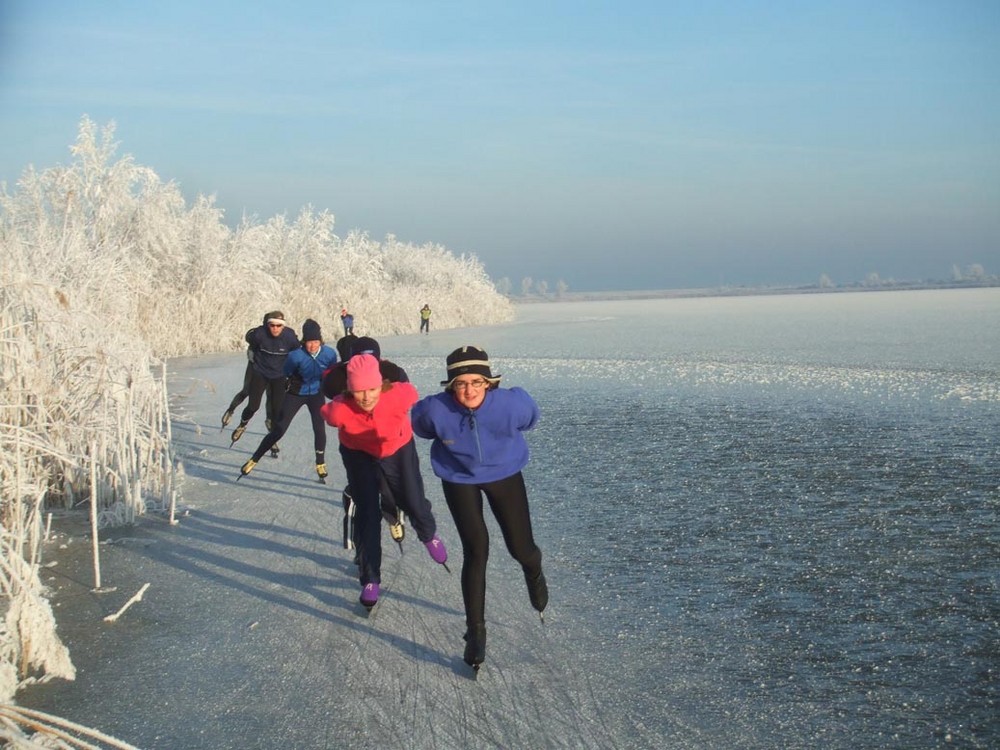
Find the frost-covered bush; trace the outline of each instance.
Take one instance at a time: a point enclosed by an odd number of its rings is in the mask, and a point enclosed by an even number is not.
[[[162,182],[151,169],[137,165],[129,155],[115,161],[114,127],[109,125],[100,134],[93,122],[84,117],[70,164],[40,172],[26,170],[13,193],[0,192],[3,233],[15,244],[10,266],[26,278],[40,280],[79,300],[112,325],[137,333],[158,357],[182,356],[242,347],[245,330],[257,324],[268,309],[281,309],[296,329],[307,316],[319,320],[330,338],[338,325],[342,306],[354,313],[357,332],[376,336],[417,331],[419,309],[425,302],[433,306],[435,329],[505,322],[513,317],[512,304],[495,289],[476,256],[456,256],[437,244],[414,246],[389,235],[382,243],[357,230],[340,239],[334,232],[334,215],[306,206],[292,222],[282,214],[262,223],[249,219],[230,230],[212,199],[200,196],[188,207],[177,184]]]
[[[5,599],[5,619],[0,631],[0,700],[7,700],[18,686],[32,679],[73,676],[72,665],[55,632],[55,624],[38,575],[41,522],[45,504],[95,500],[99,523],[128,522],[151,507],[166,507],[173,490],[166,390],[162,372],[144,342],[77,305],[61,291],[11,272],[5,265],[0,275],[0,519],[0,579]],[[5,250],[11,250],[11,237],[4,235]]]
[[[341,240],[332,234],[333,218],[328,213],[314,214],[307,208],[291,226],[276,218],[266,226],[271,232],[280,233],[284,241],[274,243],[276,247],[296,249],[275,272],[283,275],[285,286],[296,289],[297,293],[283,311],[295,327],[308,316],[321,321],[328,338],[335,338],[339,329],[339,310],[345,307],[355,316],[355,332],[361,335],[416,333],[419,325],[419,309],[427,302],[433,307],[436,328],[462,327],[507,321],[512,317],[511,303],[494,289],[482,266],[473,255],[456,257],[441,246],[429,244],[418,247],[400,242],[390,234],[383,243],[373,241],[367,233],[354,231]]]
[[[330,340],[339,334],[339,310],[346,306],[355,316],[357,333],[376,335],[417,331],[419,307],[432,304],[436,329],[499,322],[512,318],[510,302],[496,292],[475,256],[456,257],[437,245],[413,247],[390,236],[381,244],[360,231],[337,237],[332,214],[305,207],[293,222],[281,215],[261,224],[248,218],[231,230],[211,198],[199,197],[188,206],[178,188],[126,156],[115,160],[114,126],[99,129],[84,117],[69,165],[24,172],[13,193],[0,184],[0,471],[0,616],[0,701],[8,700],[24,681],[73,676],[73,667],[58,637],[38,574],[40,516],[47,503],[75,504],[93,498],[101,523],[126,523],[152,507],[164,508],[175,493],[163,358],[243,347],[245,329],[258,324],[265,310],[280,308],[296,329],[307,316],[320,320]]]

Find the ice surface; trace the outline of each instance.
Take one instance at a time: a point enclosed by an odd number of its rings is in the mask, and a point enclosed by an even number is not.
[[[185,463],[187,516],[173,529],[154,519],[115,535],[132,542],[105,544],[104,574],[119,592],[97,596],[86,589],[86,561],[52,570],[56,611],[78,667],[77,682],[32,689],[27,700],[146,747],[884,748],[996,745],[998,576],[1000,403],[989,389],[998,368],[998,289],[938,295],[736,302],[631,303],[534,306],[513,325],[380,339],[383,353],[403,365],[423,394],[438,389],[447,352],[463,343],[484,346],[508,386],[526,386],[543,408],[525,475],[552,596],[543,626],[528,604],[522,578],[491,524],[487,663],[474,682],[461,662],[463,622],[458,574],[460,547],[420,442],[428,490],[457,574],[448,576],[410,539],[403,557],[384,535],[386,598],[374,621],[361,616],[351,558],[339,545],[341,471],[331,435],[329,485],[314,482],[310,432],[303,418],[292,425],[279,460],[264,459],[251,476],[235,484],[238,467],[262,435],[256,423],[233,451],[216,425],[244,367],[239,355],[172,362],[178,453]],[[148,580],[151,589],[112,627],[101,623]]]
[[[488,585],[488,658],[475,681],[462,661],[464,622],[459,576],[460,545],[443,501],[435,503],[442,537],[453,553],[454,575],[435,565],[415,538],[404,541],[404,553],[384,534],[383,599],[375,619],[367,619],[357,601],[360,589],[350,553],[340,546],[342,469],[331,434],[330,479],[322,486],[313,477],[311,432],[304,417],[296,421],[282,442],[281,459],[265,458],[251,475],[236,483],[239,466],[263,435],[254,423],[234,449],[216,425],[230,393],[238,390],[244,361],[241,355],[186,360],[175,367],[171,382],[179,396],[174,405],[177,454],[185,465],[184,508],[187,512],[174,527],[154,516],[133,527],[109,532],[101,554],[106,586],[116,586],[116,592],[96,595],[88,589],[86,545],[76,544],[79,560],[66,559],[49,572],[62,633],[78,666],[77,681],[28,689],[21,702],[94,727],[143,748],[475,748],[479,747],[598,748],[662,746],[661,737],[630,713],[630,702],[616,694],[615,662],[590,651],[585,622],[559,600],[560,571],[551,573],[552,602],[544,625],[529,605],[521,574],[495,535]],[[151,584],[143,599],[112,624],[102,622],[147,581]],[[63,533],[72,532],[71,519],[62,518]]]

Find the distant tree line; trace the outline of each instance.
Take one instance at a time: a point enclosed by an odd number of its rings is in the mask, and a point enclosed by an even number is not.
[[[556,282],[554,291],[550,291],[548,280],[535,280],[531,277],[522,277],[520,284],[520,297],[526,299],[530,298],[543,299],[548,298],[561,299],[569,291],[569,286],[564,280],[560,279]],[[502,277],[495,285],[498,292],[507,296],[511,296],[513,288],[511,280],[507,277]]]

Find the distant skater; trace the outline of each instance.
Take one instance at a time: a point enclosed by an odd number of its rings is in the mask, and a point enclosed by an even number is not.
[[[483,496],[489,503],[511,556],[521,565],[532,607],[542,614],[548,602],[548,588],[542,569],[542,553],[534,541],[525,485],[521,471],[529,461],[529,449],[522,432],[532,429],[540,416],[539,408],[529,394],[521,388],[500,389],[500,376],[493,376],[486,351],[466,345],[447,356],[447,379],[441,383],[446,391],[423,398],[412,408],[411,419],[415,435],[433,440],[430,453],[433,472],[441,479],[444,493],[462,543],[464,557],[461,580],[467,626],[464,661],[475,669],[485,660],[486,637],[485,616],[486,569],[489,552],[489,536],[483,513]]]
[[[306,406],[310,414],[314,436],[315,463],[318,479],[324,483],[328,474],[325,462],[326,426],[319,411],[326,401],[321,391],[323,373],[337,362],[337,353],[323,342],[319,324],[310,318],[303,323],[302,346],[289,354],[284,365],[283,374],[288,377],[288,390],[277,420],[273,428],[263,439],[251,458],[241,466],[241,477],[249,474],[267,451],[279,441],[302,406]]]
[[[248,386],[248,403],[241,414],[240,422],[232,435],[233,444],[241,438],[250,420],[257,411],[265,392],[267,397],[267,427],[270,431],[276,422],[284,399],[286,379],[284,372],[285,361],[290,352],[300,348],[300,343],[295,331],[286,325],[283,312],[275,310],[266,314],[262,325],[246,332],[245,339],[248,343],[252,372],[251,380]]]
[[[381,519],[379,487],[383,477],[395,501],[406,511],[419,538],[434,561],[444,566],[448,552],[436,532],[436,521],[426,498],[409,416],[410,407],[419,399],[416,388],[408,382],[388,382],[382,378],[377,357],[363,353],[353,355],[346,367],[347,393],[338,395],[323,407],[322,413],[328,424],[337,427],[341,453],[353,499],[357,507],[355,518],[362,605],[370,609],[378,602],[381,582]]]
[[[340,317],[343,327],[345,336],[350,336],[354,334],[354,317],[346,308],[342,308],[340,315]]]
[[[420,311],[420,332],[429,334],[429,329],[431,313],[431,309],[426,302]]]

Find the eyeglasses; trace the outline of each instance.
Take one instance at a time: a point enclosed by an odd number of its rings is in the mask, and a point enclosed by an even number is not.
[[[268,323],[269,327],[274,328],[283,328],[285,324],[277,323]]]
[[[489,385],[489,381],[482,379],[474,379],[476,380],[464,381],[456,381],[452,384],[454,389],[465,389],[480,390]]]

